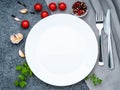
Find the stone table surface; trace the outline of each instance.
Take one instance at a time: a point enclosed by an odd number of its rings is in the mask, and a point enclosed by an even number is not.
[[[29,13],[24,15],[19,13],[18,11],[23,8],[24,8],[23,6],[18,4],[18,0],[0,0],[0,90],[89,90],[84,80],[74,85],[69,86],[65,87],[57,87],[49,85],[45,83],[38,79],[35,75],[27,80],[28,85],[24,88],[15,87],[13,83],[15,79],[17,79],[18,72],[15,69],[16,65],[19,65],[26,61],[25,59],[19,57],[18,52],[18,51],[20,48],[24,49],[24,46],[26,38],[30,30],[33,26],[36,23],[41,19],[40,17],[40,13],[32,14]],[[37,2],[43,3],[42,4],[43,6],[43,10],[45,10],[49,11],[44,0],[24,0],[23,2],[26,4],[29,11],[34,11],[33,8],[34,4]],[[18,45],[14,45],[11,43],[9,38],[11,34],[18,33],[18,32],[22,33],[24,35],[24,39]],[[20,18],[22,20],[26,19],[30,21],[30,26],[29,28],[25,30],[21,28],[20,23],[21,22],[16,22],[11,16],[11,14],[13,14]]]

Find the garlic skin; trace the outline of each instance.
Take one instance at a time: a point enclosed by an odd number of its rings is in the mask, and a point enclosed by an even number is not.
[[[19,12],[23,14],[24,14],[28,13],[28,9],[24,8],[25,9],[21,9]]]
[[[20,22],[21,20],[19,18],[15,17],[14,20]]]
[[[10,40],[13,44],[17,44],[23,39],[23,35],[20,33],[16,33],[18,34],[14,34],[10,36]]]
[[[19,55],[20,57],[25,58],[25,55],[22,50],[19,50]]]

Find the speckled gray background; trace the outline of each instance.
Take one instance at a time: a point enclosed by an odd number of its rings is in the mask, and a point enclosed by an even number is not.
[[[32,27],[33,27],[33,25],[41,19],[39,13],[33,14],[27,13],[29,14],[24,15],[19,13],[18,10],[23,9],[21,8],[25,8],[17,3],[18,0],[0,0],[0,90],[88,90],[88,88],[85,83],[86,82],[82,81],[74,85],[66,87],[57,87],[46,84],[40,80],[35,76],[32,77],[27,80],[28,83],[26,87],[25,88],[21,88],[15,87],[13,83],[14,81],[17,77],[18,73],[15,69],[16,65],[22,64],[22,62],[25,62],[25,59],[20,58],[18,54],[18,50],[21,48],[24,48],[24,45],[27,35]],[[14,33],[18,33],[16,32],[21,32],[24,36],[24,40],[19,44],[18,45],[14,45],[11,43],[9,37]],[[34,11],[33,9],[33,5],[37,2],[39,2],[43,4],[43,10],[48,10],[46,6],[46,4],[44,0],[25,0],[23,1],[27,6],[27,7],[30,11]],[[24,30],[24,29],[21,28],[20,23],[21,22],[16,22],[11,16],[11,14],[13,14],[20,18],[22,20],[27,19],[29,20],[31,25],[30,25],[29,29]]]

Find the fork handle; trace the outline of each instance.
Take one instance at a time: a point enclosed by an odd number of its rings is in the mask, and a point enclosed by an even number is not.
[[[101,31],[99,31],[99,58],[98,65],[103,66],[104,64],[104,62],[102,58],[102,54],[101,41],[102,41],[101,38]]]

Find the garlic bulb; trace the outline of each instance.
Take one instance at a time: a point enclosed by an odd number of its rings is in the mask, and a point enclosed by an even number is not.
[[[17,44],[23,39],[23,35],[20,33],[16,33],[18,34],[14,34],[10,36],[10,39],[13,44]]]

